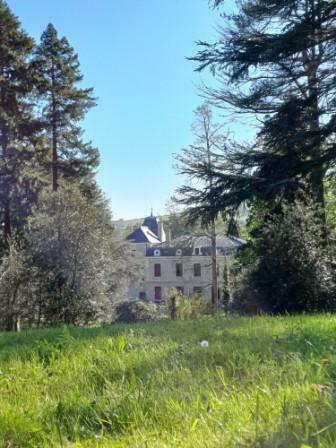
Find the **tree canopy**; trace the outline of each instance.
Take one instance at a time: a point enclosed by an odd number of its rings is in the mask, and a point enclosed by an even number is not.
[[[324,197],[323,180],[326,173],[334,164],[336,155],[335,130],[335,103],[336,83],[334,75],[336,67],[335,56],[336,42],[335,3],[319,0],[300,0],[284,2],[270,2],[266,0],[247,0],[240,3],[237,11],[231,16],[225,16],[226,24],[221,28],[218,41],[214,43],[199,42],[200,50],[193,58],[199,71],[210,68],[218,82],[218,88],[206,88],[205,93],[216,106],[228,110],[257,117],[260,123],[258,137],[252,146],[234,144],[226,167],[214,170],[214,191],[220,208],[234,206],[253,197],[274,198],[277,194],[293,201],[300,188],[314,195],[319,206],[324,207]],[[218,0],[214,4],[219,7],[225,2]]]

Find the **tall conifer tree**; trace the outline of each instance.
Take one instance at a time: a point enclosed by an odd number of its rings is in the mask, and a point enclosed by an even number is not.
[[[231,156],[232,164],[228,173],[223,173],[215,186],[223,185],[219,192],[220,208],[253,197],[267,196],[271,198],[280,193],[290,200],[294,200],[296,191],[303,188],[315,197],[315,201],[323,210],[324,206],[323,179],[327,169],[336,161],[336,137],[336,5],[334,1],[312,0],[270,1],[266,0],[243,0],[238,6],[238,11],[228,18],[228,25],[224,27],[217,42],[213,44],[200,42],[202,48],[194,58],[198,63],[198,71],[210,66],[219,82],[219,88],[206,91],[212,99],[220,107],[258,116],[261,124],[257,145],[246,150],[239,149]],[[214,5],[219,6],[224,0],[216,0]]]
[[[40,78],[39,91],[43,99],[42,117],[47,135],[50,142],[52,183],[52,190],[57,191],[60,175],[71,180],[84,178],[91,175],[93,170],[98,164],[98,151],[88,143],[84,142],[82,136],[83,132],[80,123],[89,109],[95,105],[92,89],[85,89],[80,87],[83,77],[80,71],[78,57],[65,37],[59,38],[53,25],[49,24],[42,35],[40,44],[36,51],[33,65]]]
[[[1,219],[3,227],[4,240],[7,241],[12,232],[12,211],[18,186],[19,178],[23,179],[18,172],[21,163],[26,157],[30,157],[26,150],[29,146],[29,138],[34,132],[36,123],[32,120],[32,103],[29,98],[33,86],[31,74],[29,67],[29,59],[34,48],[34,42],[22,29],[20,23],[10,10],[4,1],[0,0],[0,147],[1,151],[0,174],[0,204],[2,215]]]

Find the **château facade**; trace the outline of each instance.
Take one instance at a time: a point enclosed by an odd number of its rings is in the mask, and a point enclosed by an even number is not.
[[[166,234],[163,223],[156,217],[152,215],[144,219],[143,224],[132,232],[127,238],[131,245],[131,250],[140,260],[142,280],[129,286],[129,297],[151,300],[158,303],[166,299],[168,292],[174,288],[189,296],[194,293],[199,293],[208,300],[212,300],[212,275],[211,252],[211,238],[205,235],[197,236],[187,235],[171,240]],[[217,255],[217,269],[219,293],[219,299],[222,295],[222,287],[225,266],[229,261],[236,250],[244,246],[247,242],[234,237],[220,235],[216,237]]]

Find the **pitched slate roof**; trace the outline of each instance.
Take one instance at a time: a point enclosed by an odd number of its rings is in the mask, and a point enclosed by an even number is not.
[[[146,226],[143,225],[133,231],[127,238],[127,240],[132,242],[135,243],[145,243],[158,244],[161,242],[160,241],[156,235]]]
[[[154,251],[160,249],[160,256],[176,256],[177,249],[182,249],[182,255],[190,256],[193,252],[193,247],[201,248],[200,255],[208,256],[211,255],[211,238],[208,236],[194,236],[186,235],[175,239],[169,243],[164,243],[158,244],[153,247],[147,249],[146,256],[154,256]],[[247,245],[246,241],[232,236],[218,235],[216,239],[216,244],[218,252],[223,255],[228,254],[235,250],[239,249]]]
[[[156,235],[158,235],[159,228],[158,227],[158,220],[156,217],[151,215],[151,216],[145,218],[143,223],[143,227],[144,226],[148,227],[151,232]]]
[[[216,238],[216,245],[217,249],[221,250],[225,250],[236,249],[246,245],[246,241],[232,236],[218,235]],[[193,237],[193,241],[192,243],[194,247],[211,248],[211,238],[208,236],[197,236]]]

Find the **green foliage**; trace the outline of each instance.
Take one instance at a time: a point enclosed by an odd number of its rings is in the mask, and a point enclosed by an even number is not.
[[[90,323],[94,321],[110,323],[112,314],[112,303],[126,297],[128,280],[136,277],[137,267],[128,245],[112,226],[107,203],[101,198],[89,199],[82,194],[76,185],[62,184],[56,193],[47,189],[40,194],[38,206],[28,219],[28,224],[23,235],[10,241],[6,254],[2,257],[0,265],[0,328],[9,329],[19,329],[21,320],[22,326],[38,326],[62,322],[74,324]]]
[[[84,197],[78,187],[65,184],[56,192],[44,191],[40,198],[39,207],[29,219],[28,236],[38,266],[44,278],[41,283],[45,298],[43,305],[44,317],[47,322],[60,321],[73,324],[87,322],[94,318],[109,321],[111,313],[110,309],[112,301],[124,296],[127,288],[127,278],[132,276],[133,264],[128,246],[118,235],[114,230],[109,219],[109,213],[102,203],[97,203]]]
[[[234,144],[226,165],[213,171],[214,179],[213,193],[219,209],[230,207],[255,197],[272,200],[276,195],[282,195],[288,200],[293,200],[299,189],[304,188],[314,197],[319,206],[323,207],[323,178],[327,170],[334,164],[336,149],[334,140],[335,128],[335,110],[333,102],[329,102],[327,98],[335,96],[336,84],[333,74],[336,68],[335,62],[336,44],[335,33],[329,32],[335,28],[335,18],[329,2],[316,0],[281,2],[270,2],[266,0],[243,0],[226,20],[215,43],[200,42],[200,50],[193,59],[198,63],[199,72],[209,67],[218,81],[218,88],[204,90],[215,104],[227,111],[246,114],[260,119],[258,138],[250,145]],[[219,7],[224,0],[215,0],[212,4]]]
[[[336,242],[336,175],[334,172],[325,180],[326,200],[326,207],[327,221],[329,225],[332,237]]]
[[[3,236],[0,240],[0,329],[19,329],[20,325],[38,326],[58,322],[81,324],[94,320],[111,322],[111,302],[126,297],[127,283],[135,274],[135,265],[127,246],[120,235],[113,229],[109,205],[97,187],[94,177],[99,157],[97,149],[83,140],[82,120],[89,109],[95,105],[92,89],[82,88],[83,75],[80,71],[78,56],[65,37],[59,38],[53,25],[49,24],[38,45],[29,37],[4,1],[0,0],[0,224]]]
[[[334,386],[336,365],[334,339],[336,319],[330,315],[271,318],[205,318],[200,320],[151,322],[132,326],[115,325],[110,327],[85,329],[75,328],[59,328],[0,335],[0,444],[4,447],[120,447],[141,447],[229,448],[237,446],[250,448],[299,447],[303,446],[333,448],[336,443]],[[199,345],[204,339],[209,342],[208,348]]]
[[[32,67],[39,80],[37,88],[41,105],[42,115],[41,119],[44,125],[44,130],[48,143],[52,142],[52,153],[49,158],[52,168],[52,178],[53,191],[58,188],[60,175],[71,180],[79,180],[92,175],[98,164],[98,151],[89,143],[85,143],[82,138],[83,131],[79,125],[87,111],[95,105],[92,89],[84,89],[80,87],[83,77],[80,71],[78,57],[74,50],[65,37],[59,38],[53,25],[49,24],[42,35],[40,45],[36,48]]]
[[[160,313],[156,305],[150,302],[145,300],[130,299],[128,300],[124,300],[114,305],[113,314],[113,321],[121,323],[130,323],[154,320],[158,319],[160,317]]]
[[[230,300],[231,294],[231,273],[232,269],[230,265],[227,263],[225,263],[223,269],[222,291],[223,297],[223,301],[224,309],[227,309]]]
[[[33,298],[34,292],[33,287],[34,268],[32,264],[32,259],[29,253],[26,249],[21,247],[14,238],[9,241],[7,253],[2,257],[0,267],[0,307],[1,313],[0,324],[0,328],[10,331],[20,329],[20,318],[30,319],[31,315],[34,311],[35,301]]]
[[[177,238],[181,236],[194,234],[197,233],[201,233],[202,230],[199,222],[194,223],[192,224],[188,223],[188,219],[187,215],[180,210],[172,200],[167,204],[168,214],[164,218],[164,222],[165,226],[168,230],[172,239]]]
[[[201,223],[201,219],[198,219],[192,224],[188,222],[188,215],[187,211],[182,211],[174,204],[172,199],[167,206],[168,214],[163,218],[165,226],[169,231],[172,239],[187,235],[203,235],[207,231]],[[236,214],[222,213],[224,214],[219,214],[215,221],[216,231],[218,235],[230,235],[239,237],[240,231],[240,227],[238,221],[238,213]]]
[[[0,148],[1,152],[0,163],[0,216],[4,238],[3,243],[6,244],[12,232],[15,233],[15,228],[21,227],[23,219],[30,207],[32,183],[27,176],[27,169],[23,173],[22,165],[29,169],[34,161],[34,154],[32,150],[32,138],[38,126],[33,113],[33,104],[32,93],[34,81],[29,64],[29,59],[34,47],[34,41],[23,31],[19,22],[10,10],[5,2],[0,0],[0,78],[1,82],[0,107]]]
[[[199,222],[204,227],[214,223],[219,213],[213,194],[209,194],[215,186],[213,172],[214,168],[222,160],[225,147],[225,138],[222,132],[222,125],[214,123],[211,109],[206,103],[195,110],[195,120],[192,126],[195,138],[194,142],[182,150],[180,154],[175,155],[177,173],[185,177],[184,184],[177,189],[174,202],[184,207],[187,219],[187,223],[192,224]]]
[[[175,289],[169,291],[168,297],[166,301],[165,306],[168,315],[174,319],[183,320],[187,320],[192,319],[199,318],[203,316],[211,314],[213,312],[213,308],[210,303],[206,300],[199,294],[193,294],[190,296],[185,296]]]
[[[296,312],[335,309],[336,279],[331,245],[321,246],[323,230],[318,210],[299,202],[293,204],[283,203],[278,213],[268,213],[267,207],[263,210],[259,203],[258,211],[250,222],[253,226],[251,248],[253,254],[250,258],[251,264],[243,282],[245,285],[237,299],[242,303],[248,298],[250,302],[256,302],[259,308],[272,312]]]
[[[335,139],[335,106],[327,99],[336,95],[336,83],[334,79],[336,46],[334,8],[327,2],[316,0],[281,2],[271,2],[267,0],[239,1],[233,15],[225,15],[225,24],[219,30],[219,36],[216,43],[199,42],[200,49],[193,60],[197,62],[199,72],[209,67],[218,83],[216,88],[205,88],[203,92],[215,104],[226,111],[258,118],[256,136],[251,143],[228,141],[225,157],[214,161],[212,171],[204,164],[198,164],[197,174],[199,181],[212,177],[212,188],[195,191],[188,197],[189,205],[209,213],[209,203],[213,204],[213,214],[234,209],[246,203],[250,206],[251,214],[248,227],[249,246],[240,257],[241,266],[246,270],[235,304],[248,310],[264,310],[272,312],[291,312],[334,308],[335,288],[335,254],[334,191],[333,180],[336,150]],[[208,3],[220,8],[224,0],[214,0]]]

